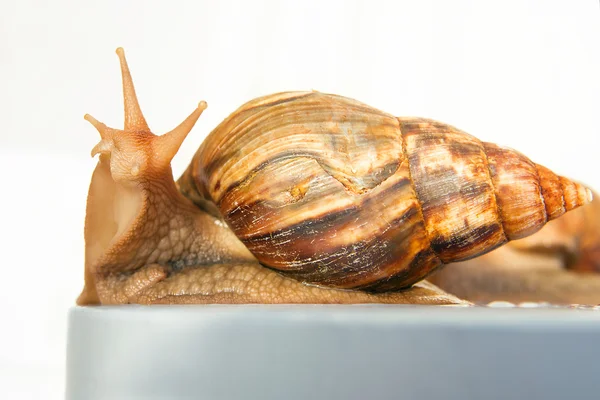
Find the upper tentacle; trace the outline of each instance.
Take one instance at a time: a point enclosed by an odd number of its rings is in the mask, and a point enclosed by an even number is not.
[[[124,124],[125,130],[144,131],[150,131],[139,104],[132,79],[123,49],[120,46],[116,51],[120,61],[122,76],[124,103]]]

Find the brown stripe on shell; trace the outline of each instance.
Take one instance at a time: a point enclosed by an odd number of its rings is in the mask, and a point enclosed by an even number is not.
[[[368,285],[360,287],[364,290],[375,292],[383,292],[392,291],[409,287],[418,282],[424,279],[435,270],[442,265],[441,261],[429,246],[416,254],[412,259],[408,266],[389,276],[386,276]],[[427,241],[426,236],[422,240]]]
[[[315,167],[318,173],[324,172],[329,176],[334,177],[336,181],[341,183],[347,187],[351,185],[350,180],[353,180],[359,184],[354,187],[361,187],[361,190],[355,190],[355,193],[360,194],[375,187],[395,173],[399,166],[400,160],[392,160],[386,165],[379,166],[359,177],[346,178],[343,173],[336,174],[328,164],[322,164],[317,160],[313,159],[309,153],[300,153],[291,151],[287,153],[280,153],[273,158],[259,165],[245,175],[241,181],[233,182],[224,190],[224,194],[218,202],[227,210],[227,198],[241,189],[246,187],[257,175],[265,169],[275,170],[272,172],[277,173],[278,180],[274,183],[272,176],[266,172],[262,175],[268,180],[266,190],[272,194],[279,193],[289,187],[288,193],[293,197],[297,197],[292,192],[302,193],[306,192],[307,181],[314,180],[316,173],[312,175],[304,172],[310,178],[302,178],[301,181],[297,181],[300,176],[287,173],[288,167],[280,167],[284,164],[291,166],[301,162],[306,168]],[[218,180],[216,184],[220,187],[222,181]],[[316,164],[305,165],[313,160]],[[281,164],[276,169],[272,166],[276,164]],[[285,182],[286,179],[292,182]],[[270,199],[271,197],[264,196]]]
[[[444,263],[466,260],[489,251],[503,244],[507,240],[501,225],[493,188],[482,143],[475,138],[453,127],[435,121],[417,118],[399,118],[412,178],[421,207],[429,239],[433,250]]]
[[[321,167],[314,159],[302,157],[274,161],[252,175],[244,185],[232,188],[222,199],[219,205],[227,222],[250,250],[264,265],[283,271],[303,281],[330,286],[352,288],[361,287],[398,274],[408,268],[423,267],[411,261],[429,247],[423,223],[418,212],[418,205],[410,183],[406,163],[377,187],[365,194],[357,194],[350,191]],[[422,271],[414,270],[405,273],[409,278],[414,274],[421,275]],[[434,257],[431,268],[442,263]],[[397,289],[407,286],[398,280]]]
[[[291,275],[302,281],[319,283],[331,286],[346,288],[358,288],[370,291],[395,290],[406,288],[419,281],[432,270],[440,266],[441,262],[426,244],[427,239],[423,224],[416,205],[399,218],[391,223],[392,228],[372,238],[355,243],[348,247],[342,247],[332,254],[342,254],[339,258],[335,259],[335,268],[328,269],[326,258],[315,264],[315,270],[304,269],[300,272],[292,272]]]
[[[265,164],[262,168],[251,174],[240,184],[231,186],[222,198],[218,205],[225,218],[238,237],[243,238],[254,235],[262,235],[285,229],[286,227],[328,212],[356,205],[356,198],[347,192],[343,185],[326,172],[315,159],[305,157],[299,157],[278,160]]]
[[[233,154],[224,150],[231,146],[231,138],[229,134],[222,134],[228,132],[253,115],[258,110],[280,105],[290,102],[303,97],[314,95],[315,92],[299,92],[283,92],[260,97],[246,103],[231,114],[216,128],[202,144],[196,153],[191,163],[178,181],[178,184],[183,183],[185,188],[191,188],[190,181],[195,181],[194,190],[198,195],[193,194],[189,190],[185,193],[187,197],[199,196],[212,200],[211,195],[208,190],[208,177],[213,175],[225,162],[231,158]],[[210,146],[206,146],[208,142],[212,142]]]
[[[562,215],[566,212],[562,186],[559,177],[550,170],[542,165],[536,164],[537,169],[542,190],[542,194],[544,199],[548,222]]]
[[[523,155],[511,149],[503,148],[491,143],[483,143],[488,162],[504,232],[509,240],[519,239],[534,233],[543,227],[547,220],[545,206],[535,164]]]
[[[311,157],[318,161],[325,170],[346,186],[346,188],[356,193],[363,193],[378,185],[385,177],[376,175],[378,171],[399,159],[400,152],[391,134],[398,128],[385,123],[371,129],[371,133],[363,131],[356,135],[347,135],[334,132],[341,126],[335,122],[323,123],[317,119],[327,118],[327,115],[312,115],[318,120],[314,124],[292,125],[281,124],[273,127],[270,131],[268,127],[261,128],[260,137],[244,144],[242,140],[238,144],[244,148],[244,153],[237,151],[227,156],[228,163],[217,170],[206,169],[207,173],[213,172],[213,185],[207,189],[212,199],[217,203],[228,187],[246,178],[247,173],[256,171],[262,165],[284,157]],[[384,137],[371,141],[367,138],[375,130],[382,132]],[[357,126],[358,122],[348,121],[348,125]]]
[[[390,225],[406,218],[408,210],[412,210],[416,202],[411,192],[408,177],[397,176],[390,179],[390,185],[371,196],[363,196],[344,203],[334,204],[327,200],[316,205],[314,199],[306,198],[294,204],[300,212],[288,213],[293,215],[294,219],[288,219],[286,215],[280,215],[287,223],[277,230],[272,224],[270,231],[263,232],[253,224],[248,232],[240,237],[244,240],[253,241],[267,240],[275,236],[284,235],[290,230],[313,234],[315,232],[325,233],[324,237],[318,237],[319,241],[336,246],[340,244],[347,244],[373,236],[371,233],[379,231],[380,227],[375,225],[385,225],[384,230],[388,229]],[[264,200],[250,205],[246,208],[254,210],[260,208],[259,213],[267,208],[276,209],[283,208],[268,200]],[[312,239],[299,235],[298,240],[312,242]],[[374,225],[367,217],[373,217],[381,220]],[[352,227],[352,232],[344,232],[345,228]],[[336,193],[336,197],[342,197],[341,193]],[[337,234],[342,231],[344,235]],[[233,217],[233,213],[228,216]]]
[[[300,280],[330,286],[349,288],[374,287],[373,283],[400,274],[406,277],[404,281],[396,281],[395,290],[411,285],[405,281],[410,279],[413,274],[422,275],[421,271],[408,268],[423,266],[412,261],[429,248],[424,227],[414,198],[397,208],[393,214],[384,215],[383,208],[394,208],[389,199],[402,198],[412,192],[407,178],[392,187],[369,199],[365,199],[360,205],[327,212],[270,234],[248,237],[241,240],[263,264],[282,271]],[[440,265],[440,261],[434,256],[431,260],[430,268]]]
[[[243,112],[233,114],[210,134],[197,155],[201,160],[196,175],[200,186],[213,201],[219,202],[228,187],[244,180],[246,175],[264,163],[269,163],[285,154],[293,156],[305,156],[313,158],[326,170],[350,190],[360,194],[372,189],[384,179],[366,179],[367,175],[401,159],[401,144],[398,140],[398,121],[391,116],[349,99],[315,92],[283,103],[259,108],[243,106]]]

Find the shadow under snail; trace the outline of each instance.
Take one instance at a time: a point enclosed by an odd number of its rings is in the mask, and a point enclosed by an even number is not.
[[[551,220],[591,200],[591,192],[580,184],[558,176],[515,151],[482,141],[449,125],[423,118],[396,117],[345,97],[315,92],[285,92],[262,97],[244,104],[209,134],[176,184],[169,164],[207,104],[203,102],[175,129],[159,137],[150,132],[138,102],[123,50],[118,48],[124,91],[125,129],[112,129],[88,115],[84,116],[100,132],[101,140],[91,151],[100,158],[90,182],[85,223],[85,286],[77,304],[162,303],[351,303],[379,302],[460,303],[459,299],[421,281],[442,265],[477,257],[513,240],[531,235]]]

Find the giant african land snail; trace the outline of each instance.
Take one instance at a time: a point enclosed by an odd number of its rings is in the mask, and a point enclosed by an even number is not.
[[[110,129],[87,114],[86,118],[100,131],[101,140],[91,153],[101,155],[90,185],[86,218],[86,283],[78,304],[249,302],[280,303],[428,302],[449,304],[458,300],[424,285],[405,291],[441,265],[479,256],[513,239],[522,238],[539,230],[546,222],[591,200],[591,192],[581,185],[561,177],[512,150],[482,142],[450,126],[423,118],[398,118],[347,98],[315,92],[286,92],[255,99],[235,111],[209,135],[176,185],[169,163],[207,104],[202,101],[187,119],[173,131],[159,137],[151,133],[140,110],[122,48],[117,50],[122,69],[125,104],[125,130]]]

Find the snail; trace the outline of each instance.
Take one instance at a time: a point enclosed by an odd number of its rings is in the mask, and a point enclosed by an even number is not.
[[[549,221],[592,200],[590,191],[580,184],[557,175],[513,150],[482,141],[449,125],[424,118],[396,117],[346,97],[316,92],[287,92],[261,97],[242,105],[207,136],[183,175],[175,183],[170,163],[207,104],[203,101],[178,127],[160,136],[152,134],[140,109],[123,49],[118,48],[124,95],[124,130],[111,129],[89,115],[84,116],[99,132],[102,140],[90,152],[100,158],[93,173],[88,194],[85,224],[85,285],[77,304],[164,303],[323,303],[406,302],[456,303],[461,301],[422,281],[433,271],[446,264],[478,257],[512,240],[532,235]]]

